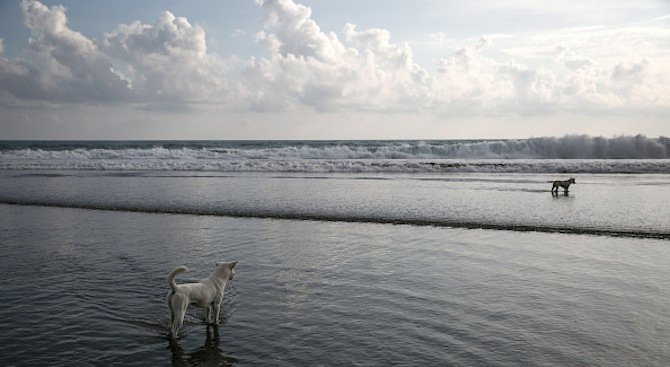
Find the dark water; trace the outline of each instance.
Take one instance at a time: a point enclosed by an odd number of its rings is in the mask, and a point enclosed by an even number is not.
[[[665,366],[670,358],[670,251],[666,240],[547,233],[460,229],[383,224],[236,218],[7,205],[0,205],[0,266],[4,276],[0,302],[0,364],[4,366],[87,365],[246,365],[309,366],[351,365],[558,366]],[[216,261],[239,260],[236,277],[229,286],[222,308],[223,325],[208,332],[197,311],[191,309],[180,339],[174,344],[166,339],[166,274],[175,266],[185,264],[193,270],[178,280],[194,280],[207,275]]]

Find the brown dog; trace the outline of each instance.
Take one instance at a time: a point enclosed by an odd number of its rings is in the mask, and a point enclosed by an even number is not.
[[[558,193],[558,188],[561,187],[564,189],[564,193],[568,193],[568,189],[571,184],[575,184],[575,179],[573,178],[569,178],[568,180],[562,181],[556,180],[558,181],[547,181],[553,184],[552,189],[552,193],[554,192]]]

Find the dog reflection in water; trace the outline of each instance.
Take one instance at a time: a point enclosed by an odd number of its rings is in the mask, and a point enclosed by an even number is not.
[[[170,339],[170,348],[172,352],[172,366],[180,367],[206,365],[207,366],[232,366],[238,359],[225,355],[220,346],[219,333],[217,326],[207,326],[206,339],[204,345],[191,353],[184,353],[183,349],[179,344],[176,339]]]

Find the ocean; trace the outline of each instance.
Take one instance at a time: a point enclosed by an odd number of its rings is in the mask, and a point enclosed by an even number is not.
[[[388,141],[0,141],[0,266],[6,279],[0,297],[0,362],[3,366],[84,365],[197,365],[278,366],[385,365],[522,366],[665,366],[670,356],[670,170],[670,140],[666,138],[570,136],[516,140]],[[192,269],[176,282],[195,281],[208,275],[217,261],[240,261],[222,304],[222,323],[217,329],[204,325],[201,311],[191,306],[179,340],[167,339],[167,273],[180,264]],[[551,193],[551,180],[576,179],[568,192]]]

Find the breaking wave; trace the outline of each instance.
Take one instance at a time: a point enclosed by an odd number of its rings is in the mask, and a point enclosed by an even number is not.
[[[287,172],[383,172],[396,173],[487,172],[529,172],[552,173],[556,172],[613,173],[670,173],[670,137],[649,138],[641,135],[607,138],[579,135],[575,136],[504,140],[379,141],[145,141],[111,142],[98,141],[78,142],[0,142],[0,169],[103,170],[145,170]]]

